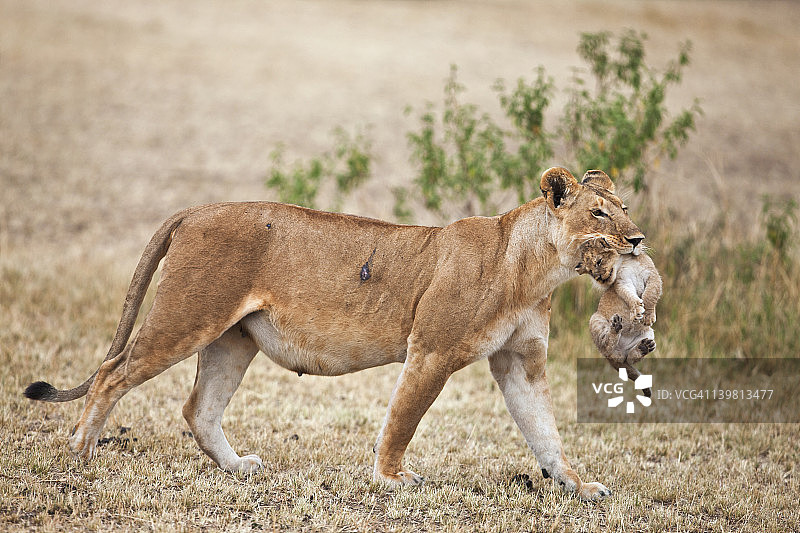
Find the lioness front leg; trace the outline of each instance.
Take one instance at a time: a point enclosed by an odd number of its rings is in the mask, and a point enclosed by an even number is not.
[[[248,367],[259,349],[249,337],[243,337],[238,326],[234,326],[198,354],[197,371],[194,387],[183,408],[183,414],[188,423],[199,446],[207,454],[225,471],[249,473],[259,470],[263,465],[261,459],[256,455],[241,457],[232,449],[221,427],[222,415],[232,396],[239,386]]]
[[[409,353],[390,400],[384,424],[374,449],[375,453],[374,479],[391,483],[417,485],[423,483],[424,478],[402,466],[402,459],[406,449],[422,417],[441,391],[451,373],[446,367],[437,361],[437,354],[419,355]]]
[[[521,354],[516,352],[500,351],[489,357],[490,369],[502,392],[508,409],[538,461],[544,477],[551,477],[563,490],[576,493],[579,497],[589,500],[599,499],[611,494],[611,490],[599,482],[584,483],[571,467],[564,454],[562,444],[555,421],[550,394],[545,372],[546,348],[544,341],[535,343],[535,349],[530,354]]]

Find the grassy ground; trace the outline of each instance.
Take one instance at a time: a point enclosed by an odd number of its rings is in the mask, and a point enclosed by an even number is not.
[[[407,454],[408,465],[428,478],[423,488],[387,492],[371,482],[372,449],[399,366],[394,365],[339,378],[301,377],[281,369],[262,356],[256,359],[226,414],[225,428],[239,453],[259,453],[265,461],[265,470],[249,478],[220,471],[197,447],[179,413],[193,381],[194,357],[128,394],[114,410],[104,432],[98,459],[86,465],[75,461],[65,443],[83,404],[32,404],[19,394],[28,382],[45,376],[60,387],[75,385],[92,372],[105,353],[126,283],[125,277],[98,264],[90,270],[63,263],[30,265],[4,260],[0,266],[5,325],[0,334],[0,424],[4,445],[0,451],[0,529],[50,531],[116,528],[120,530],[271,530],[400,531],[413,529],[455,531],[612,531],[787,531],[800,529],[798,425],[712,425],[690,424],[626,425],[576,424],[575,418],[574,358],[566,354],[587,355],[588,340],[566,333],[554,337],[548,371],[562,437],[574,467],[585,480],[601,480],[616,492],[610,500],[587,504],[554,489],[550,480],[543,480],[483,362],[456,373],[423,421]],[[510,482],[516,474],[530,474],[531,486]]]
[[[555,303],[548,371],[565,452],[583,479],[601,481],[614,490],[613,498],[593,505],[562,494],[541,477],[483,362],[455,374],[422,423],[408,451],[408,464],[429,479],[423,488],[387,492],[371,483],[372,449],[399,366],[395,365],[339,378],[299,377],[258,356],[223,420],[230,440],[240,453],[259,453],[266,469],[250,478],[224,474],[199,451],[179,413],[194,378],[193,358],[129,393],[112,412],[97,459],[86,466],[71,459],[65,442],[83,404],[37,405],[20,396],[28,382],[46,378],[59,387],[74,386],[93,372],[107,351],[136,259],[153,229],[177,208],[210,201],[268,199],[263,183],[273,146],[285,141],[289,154],[308,158],[329,145],[328,133],[336,125],[373,123],[379,176],[344,209],[371,216],[391,217],[391,187],[408,179],[405,105],[438,99],[450,62],[458,63],[471,100],[490,110],[496,99],[488,89],[497,77],[516,78],[541,63],[563,85],[574,63],[578,32],[633,27],[649,33],[655,58],[673,56],[678,40],[693,39],[694,61],[673,103],[683,106],[700,96],[705,113],[691,144],[675,162],[653,170],[652,208],[637,212],[666,283],[657,325],[658,357],[797,357],[800,347],[800,274],[795,247],[784,261],[765,241],[760,195],[800,197],[795,152],[800,139],[795,110],[800,97],[796,76],[800,47],[796,34],[800,5],[790,2],[490,2],[235,1],[189,5],[180,1],[95,3],[0,0],[0,469],[0,531],[166,530],[507,531],[800,531],[799,425],[595,425],[575,423],[575,358],[594,354],[585,327],[597,297],[582,280],[560,288]],[[520,473],[530,474],[531,486],[510,482]]]

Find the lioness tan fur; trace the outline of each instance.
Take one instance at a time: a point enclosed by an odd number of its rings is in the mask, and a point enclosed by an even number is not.
[[[117,333],[104,363],[82,386],[62,392],[41,381],[27,388],[26,396],[47,401],[67,401],[88,393],[85,407],[70,439],[70,448],[81,458],[92,458],[102,428],[113,406],[127,391],[198,352],[196,384],[182,411],[200,447],[225,470],[251,472],[263,466],[258,455],[237,456],[221,429],[221,416],[255,354],[260,350],[279,365],[302,374],[337,375],[394,362],[404,363],[375,446],[374,479],[403,484],[419,484],[423,478],[402,466],[402,458],[420,420],[453,372],[486,357],[511,413],[544,471],[565,489],[592,500],[611,493],[603,484],[582,482],[565,457],[555,422],[545,370],[551,291],[574,275],[581,243],[601,236],[620,253],[632,253],[644,237],[609,189],[614,186],[604,173],[589,173],[581,184],[562,167],[545,171],[540,183],[544,195],[500,216],[465,218],[442,228],[403,225],[273,203],[225,203],[187,209],[171,217],[154,235],[136,268]],[[132,342],[127,342],[148,284],[162,256],[165,261],[154,302]]]
[[[656,319],[656,305],[662,294],[662,280],[652,260],[646,253],[632,254],[619,254],[600,238],[581,245],[582,260],[575,270],[580,274],[588,273],[597,281],[603,291],[597,310],[590,319],[590,333],[597,348],[615,369],[625,367],[629,377],[635,380],[641,373],[632,366],[656,348],[652,326]],[[650,396],[649,387],[644,394]]]

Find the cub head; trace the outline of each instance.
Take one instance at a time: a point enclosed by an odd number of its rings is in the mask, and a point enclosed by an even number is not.
[[[543,172],[540,185],[549,212],[560,222],[556,245],[560,253],[574,260],[571,265],[575,264],[580,260],[578,247],[588,241],[602,239],[610,249],[620,254],[630,253],[637,255],[641,252],[644,235],[628,216],[626,207],[618,197],[614,195],[614,185],[608,175],[598,170],[589,170],[584,176],[581,182],[577,181],[568,170],[560,167],[555,167]]]
[[[581,257],[581,261],[576,265],[575,269],[578,274],[589,274],[599,283],[604,286],[610,285],[615,281],[619,260],[621,256],[602,239],[594,239],[587,242],[580,246]]]

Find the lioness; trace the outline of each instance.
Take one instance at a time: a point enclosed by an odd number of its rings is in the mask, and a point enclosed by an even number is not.
[[[600,286],[603,291],[597,310],[590,319],[590,333],[597,348],[615,370],[625,368],[630,379],[637,379],[642,374],[632,366],[656,348],[652,326],[656,319],[656,305],[662,294],[662,280],[651,258],[645,253],[627,254],[621,255],[600,238],[585,243],[581,247],[582,260],[575,268],[579,274],[589,273]],[[643,392],[647,397],[651,397],[651,389],[645,388]]]
[[[230,446],[221,428],[221,415],[258,350],[283,367],[303,374],[338,375],[393,362],[404,363],[375,446],[374,479],[401,484],[420,484],[424,479],[401,465],[402,458],[420,420],[453,372],[486,357],[509,409],[546,475],[583,498],[596,499],[612,493],[602,483],[583,483],[567,461],[555,422],[545,370],[551,291],[574,275],[581,243],[601,236],[620,253],[634,252],[644,236],[627,216],[620,200],[609,191],[613,182],[602,172],[589,173],[581,184],[564,168],[550,168],[541,177],[542,196],[500,216],[465,218],[442,228],[403,225],[273,203],[225,203],[187,209],[168,219],[150,240],[135,271],[113,343],[104,362],[90,379],[74,389],[61,391],[42,381],[30,385],[24,393],[30,398],[47,401],[69,401],[87,394],[86,405],[69,441],[71,450],[84,459],[92,458],[102,428],[113,406],[126,392],[198,351],[196,383],[182,411],[200,447],[225,471],[252,472],[263,466],[257,455],[239,456]],[[131,343],[127,343],[149,282],[163,256],[165,261],[152,307]]]

